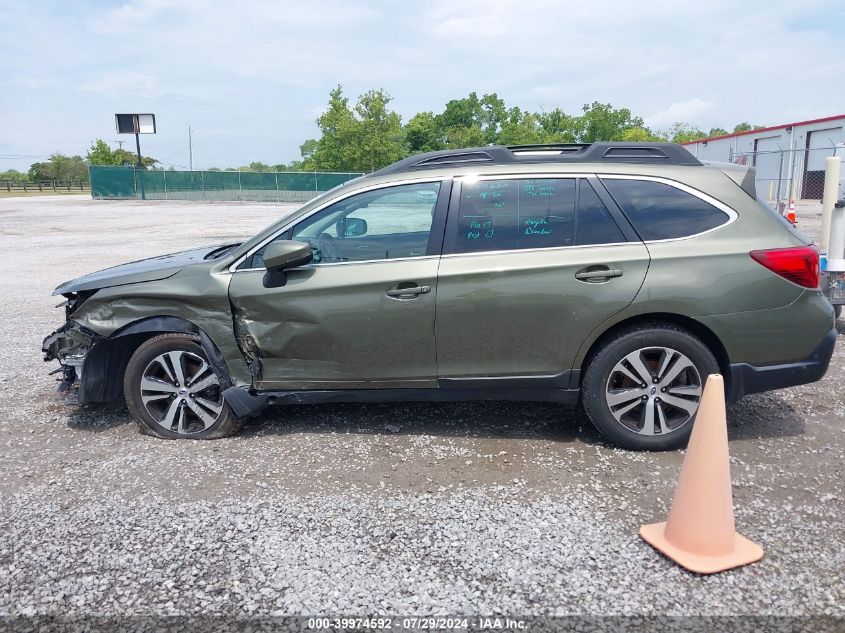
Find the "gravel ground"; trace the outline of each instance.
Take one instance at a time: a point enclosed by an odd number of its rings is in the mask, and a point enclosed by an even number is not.
[[[39,355],[41,339],[63,321],[51,291],[59,282],[107,265],[254,233],[285,211],[275,204],[95,202],[83,197],[0,199],[0,245],[6,256],[0,310],[0,482],[0,615],[86,616],[215,615],[234,617],[300,614],[455,614],[710,615],[845,616],[842,467],[845,444],[845,348],[840,340],[829,374],[820,383],[748,398],[728,411],[738,529],[767,550],[761,563],[707,578],[687,573],[660,556],[637,538],[639,524],[664,519],[683,453],[635,454],[606,446],[581,413],[551,405],[491,403],[304,406],[272,409],[236,437],[212,442],[166,442],[140,435],[122,408],[82,411],[53,402],[54,383]],[[801,226],[813,234],[820,224],[817,205],[799,209]]]

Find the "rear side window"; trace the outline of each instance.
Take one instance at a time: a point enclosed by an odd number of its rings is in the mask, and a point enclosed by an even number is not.
[[[627,241],[608,210],[588,181],[581,179],[576,232],[576,244],[581,245],[619,243]]]
[[[575,195],[575,180],[570,178],[559,179],[545,178],[541,179],[523,179],[491,180],[462,184],[454,251],[459,253],[467,252],[510,250],[569,246],[573,244]]]
[[[696,196],[670,185],[652,181],[604,178],[602,182],[625,213],[643,240],[671,239],[694,235],[717,227],[727,222],[730,218],[726,213]]]

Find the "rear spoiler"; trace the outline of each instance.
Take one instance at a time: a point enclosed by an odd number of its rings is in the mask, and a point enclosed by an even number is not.
[[[712,161],[701,161],[705,164],[717,168],[743,189],[747,194],[753,198],[757,198],[756,189],[756,168],[745,165]]]

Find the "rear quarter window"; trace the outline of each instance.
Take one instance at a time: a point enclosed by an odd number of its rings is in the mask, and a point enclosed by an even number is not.
[[[700,198],[669,184],[652,181],[615,178],[603,178],[602,181],[616,202],[622,209],[643,240],[656,240],[680,238],[698,234],[715,228],[728,222],[731,218],[728,214]]]

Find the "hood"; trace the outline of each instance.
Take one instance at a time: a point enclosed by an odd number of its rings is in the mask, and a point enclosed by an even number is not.
[[[83,276],[59,285],[51,294],[55,295],[86,291],[128,284],[153,281],[164,279],[174,275],[187,266],[201,262],[211,253],[234,245],[223,245],[219,244],[132,262],[109,268]]]

